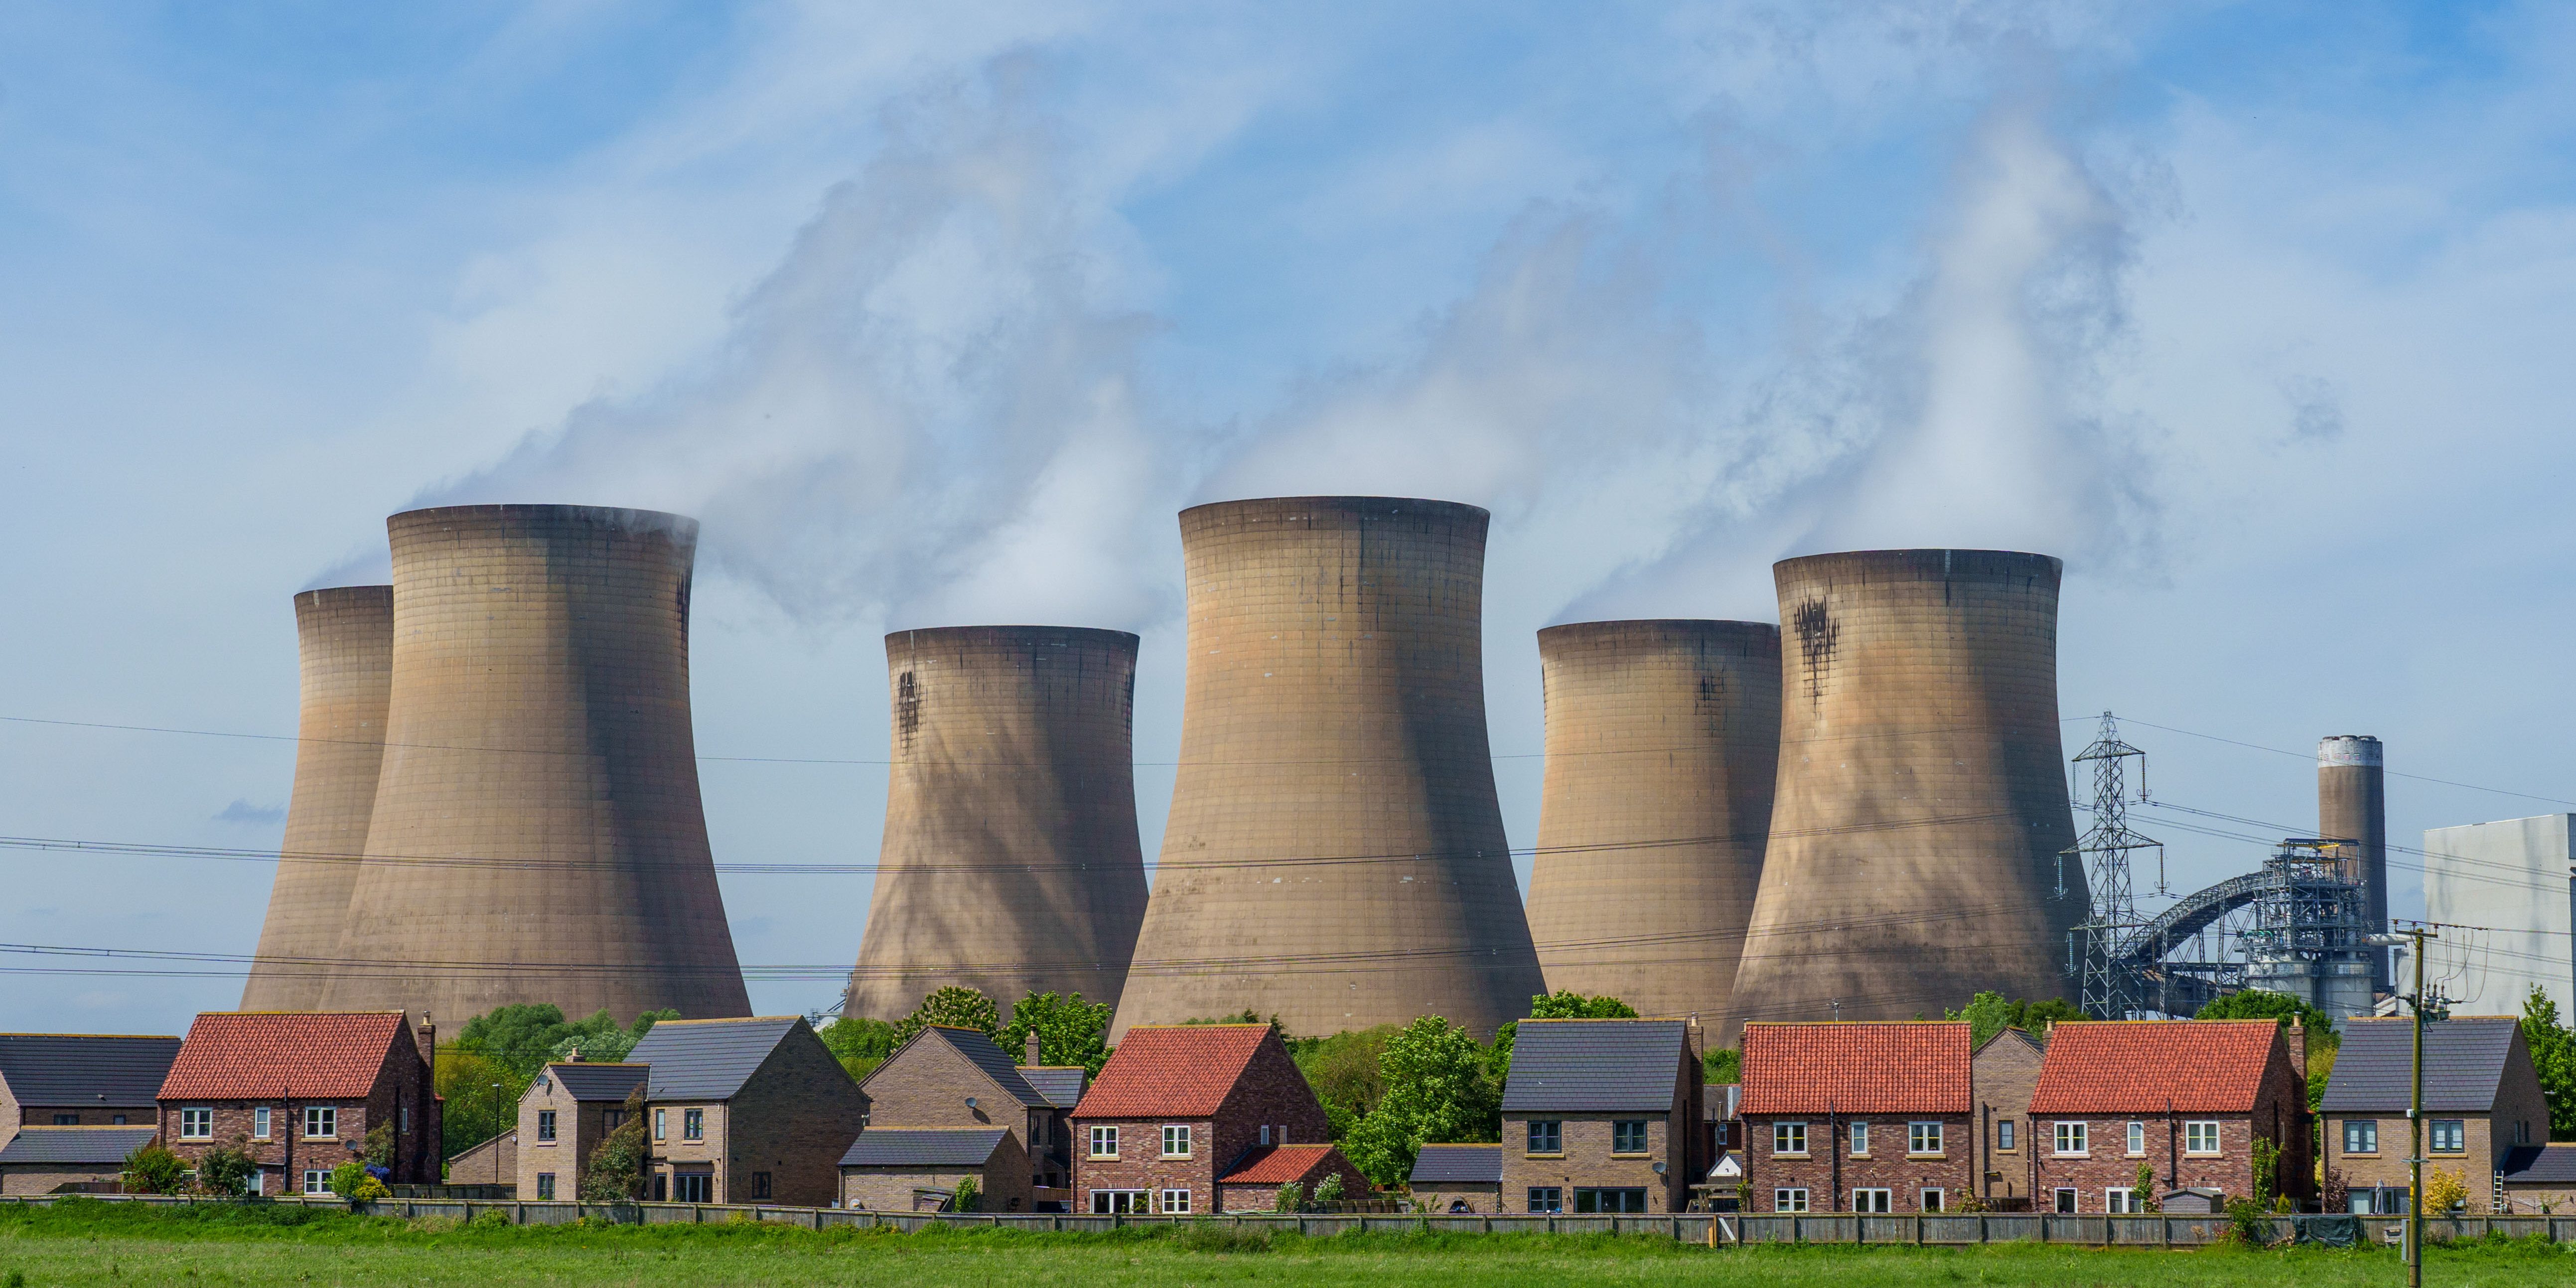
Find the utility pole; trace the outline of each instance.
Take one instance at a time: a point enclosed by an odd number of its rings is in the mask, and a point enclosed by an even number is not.
[[[2146,1006],[2135,979],[2123,967],[2121,959],[2142,926],[2133,898],[2129,851],[2154,848],[2158,858],[2157,894],[2165,894],[2161,843],[2128,827],[2125,761],[2138,758],[2139,800],[2145,800],[2145,752],[2121,740],[2112,712],[2103,712],[2095,740],[2074,758],[2074,763],[2093,766],[2092,825],[2075,846],[2059,855],[2058,890],[2061,897],[2066,893],[2065,864],[2069,855],[2088,865],[2086,874],[2092,901],[2086,921],[2072,930],[2069,969],[2079,979],[2079,1005],[2094,1020],[2123,1020]]]
[[[2411,942],[2415,991],[2405,999],[2413,1009],[2412,1082],[2409,1115],[2409,1203],[2406,1221],[2406,1254],[2410,1288],[2422,1288],[2422,1263],[2424,1242],[2423,1113],[2424,1028],[2426,1017],[2424,942],[2435,935],[2420,922],[2412,931],[2368,936],[2368,941],[2377,946],[2394,946]]]

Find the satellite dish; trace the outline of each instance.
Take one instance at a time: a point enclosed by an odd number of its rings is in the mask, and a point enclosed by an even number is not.
[[[1666,1163],[1662,1161],[1656,1161],[1652,1166],[1652,1171],[1658,1175],[1662,1175],[1666,1173],[1667,1167]]]

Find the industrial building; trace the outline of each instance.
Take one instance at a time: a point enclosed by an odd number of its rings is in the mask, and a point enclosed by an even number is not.
[[[2426,945],[2428,974],[2452,1001],[2452,1012],[2465,1015],[2518,1015],[2532,988],[2542,988],[2565,1016],[2576,1015],[2576,960],[2570,960],[2576,933],[2576,814],[2559,814],[2425,830],[2425,895],[2428,921],[2481,930],[2445,929]]]
[[[1768,623],[1646,619],[1561,625],[1538,632],[1545,707],[1546,761],[1527,917],[1549,989],[1619,997],[1646,1015],[1701,1015],[1730,1040],[1735,974],[1760,877],[1778,762],[1780,719],[1780,633]]]
[[[393,587],[378,585],[307,590],[294,597],[299,649],[299,715],[296,766],[283,840],[265,923],[240,1005],[247,1011],[317,1010],[340,942],[359,857],[365,849],[382,760],[392,671]]]
[[[481,505],[409,511],[388,519],[393,571],[393,637],[385,754],[362,864],[352,890],[335,972],[320,1001],[329,1010],[403,1009],[462,1020],[504,1004],[550,1002],[577,1016],[605,1008],[625,1022],[644,1009],[675,1008],[692,1019],[746,1015],[749,1008],[711,858],[699,793],[689,702],[688,629],[696,521],[648,511],[553,505]]]
[[[2341,842],[2338,854],[2345,858],[2347,873],[2360,884],[2366,934],[2379,934],[2388,928],[2388,911],[2385,784],[2382,745],[2375,736],[2341,735],[2321,738],[2318,750],[2319,836]],[[2369,950],[2373,992],[2391,992],[2390,956],[2383,950]]]
[[[2075,843],[2058,715],[2055,630],[2062,566],[2054,557],[2016,552],[1930,549],[1850,552],[1789,559],[1774,566],[1784,632],[1781,746],[1769,844],[1735,989],[1743,1019],[1902,1019],[1959,1004],[1983,988],[2023,998],[2065,995],[2068,930],[2086,916],[2088,899],[2082,866],[2061,858]]]
[[[1072,994],[1115,1005],[1148,901],[1136,816],[1132,768],[1132,706],[1138,638],[1125,632],[1044,626],[991,626],[899,631],[886,637],[892,719],[888,804],[874,895],[842,1013],[856,1017],[900,1019],[938,987],[973,987],[1005,1006],[1036,992]]]
[[[1488,512],[1465,504],[1397,498],[1311,497],[1236,501],[1193,507],[1180,515],[1187,578],[1188,656],[1180,764],[1154,888],[1114,1029],[1244,1013],[1278,1017],[1291,1032],[1325,1034],[1440,1014],[1486,1037],[1543,989],[1506,842],[1494,785],[1484,706],[1480,610]]]

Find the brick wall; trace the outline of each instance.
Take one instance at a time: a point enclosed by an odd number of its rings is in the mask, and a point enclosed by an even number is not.
[[[944,1169],[921,1172],[901,1172],[871,1169],[845,1168],[842,1172],[841,1205],[849,1208],[883,1212],[909,1212],[915,1210],[915,1189],[936,1189],[952,1193],[962,1179],[973,1178],[982,1189],[986,1179],[983,1169],[952,1170]],[[994,1210],[988,1203],[984,1210]]]
[[[326,1171],[358,1158],[368,1120],[366,1100],[283,1099],[264,1103],[271,1111],[271,1131],[265,1140],[252,1135],[261,1101],[172,1100],[164,1103],[158,1120],[164,1143],[192,1170],[209,1150],[247,1136],[243,1148],[262,1169],[262,1193],[273,1194],[300,1192],[303,1171],[311,1168]],[[335,1135],[326,1139],[307,1139],[302,1132],[304,1111],[312,1106],[336,1109]],[[180,1137],[182,1108],[209,1108],[212,1112],[212,1138],[196,1139]]]
[[[1218,1165],[1213,1118],[1076,1119],[1074,1211],[1089,1212],[1094,1190],[1144,1190],[1157,1212],[1163,1189],[1190,1190],[1193,1213],[1214,1210],[1214,1179]],[[1162,1128],[1167,1125],[1186,1125],[1191,1128],[1192,1152],[1188,1158],[1161,1158]],[[1090,1128],[1109,1125],[1119,1128],[1118,1157],[1111,1159],[1092,1158],[1089,1153]]]
[[[722,1140],[709,1143],[723,1150],[725,1162],[717,1191],[722,1202],[764,1202],[803,1206],[827,1206],[840,1191],[839,1161],[861,1130],[865,1117],[863,1097],[844,1069],[811,1030],[800,1023],[794,1026],[729,1103]],[[770,1172],[773,1182],[769,1196],[755,1198],[755,1173]]]
[[[121,1164],[108,1164],[92,1167],[63,1164],[13,1164],[0,1167],[0,1196],[48,1195],[60,1184],[116,1180],[122,1171]]]
[[[623,1102],[580,1101],[550,1075],[541,1078],[544,1085],[533,1084],[520,1103],[514,1164],[508,1178],[516,1183],[520,1199],[534,1201],[539,1195],[538,1175],[549,1172],[556,1177],[556,1198],[566,1201],[575,1198],[592,1154],[609,1133],[607,1114],[623,1110]],[[556,1139],[551,1144],[540,1139],[539,1115],[546,1110],[556,1113]],[[461,1164],[450,1171],[452,1183],[472,1183]]]
[[[2174,1118],[2118,1116],[2079,1119],[2061,1115],[2037,1119],[2034,1139],[2038,1168],[2037,1207],[2044,1211],[2054,1210],[2055,1189],[2068,1186],[2077,1190],[2077,1212],[2107,1212],[2106,1188],[2133,1188],[2140,1163],[2153,1166],[2157,1195],[2179,1188],[2216,1188],[2232,1199],[2247,1197],[2252,1191],[2251,1143],[2258,1136],[2248,1115],[2177,1114]],[[2182,1153],[2186,1122],[2213,1120],[2220,1124],[2220,1151],[2215,1155]],[[2082,1157],[2060,1156],[2055,1150],[2056,1123],[2079,1121],[2087,1125],[2087,1154]],[[2135,1121],[2144,1124],[2145,1147],[2139,1155],[2126,1154],[2126,1124]]]
[[[1848,1147],[1850,1119],[1831,1120],[1821,1113],[1812,1117],[1748,1115],[1746,1165],[1752,1193],[1750,1211],[1774,1212],[1775,1189],[1800,1186],[1808,1190],[1810,1212],[1850,1211],[1853,1189],[1882,1187],[1891,1191],[1891,1212],[1909,1213],[1921,1210],[1922,1190],[1941,1188],[1945,1208],[1956,1209],[1976,1178],[1976,1152],[1972,1147],[1978,1119],[1971,1115],[1927,1116],[1859,1116],[1870,1125],[1869,1157],[1851,1158]],[[1943,1150],[1939,1157],[1913,1157],[1906,1152],[1910,1122],[1935,1120],[1943,1125]],[[1806,1122],[1808,1155],[1803,1158],[1773,1154],[1774,1124],[1783,1121]]]
[[[121,1115],[125,1125],[145,1126],[155,1121],[157,1105],[116,1106],[90,1104],[57,1106],[43,1105],[19,1105],[14,1116],[0,1106],[0,1144],[5,1144],[17,1125],[56,1125],[56,1115],[72,1115],[77,1121],[58,1125],[118,1125],[117,1120]]]
[[[1550,1185],[1561,1189],[1564,1211],[1575,1211],[1575,1188],[1645,1188],[1649,1213],[1675,1212],[1686,1205],[1686,1166],[1675,1166],[1670,1146],[1677,1136],[1673,1115],[1613,1114],[1529,1114],[1506,1116],[1503,1125],[1502,1201],[1512,1212],[1526,1209],[1528,1188]],[[1615,1121],[1642,1119],[1647,1123],[1648,1151],[1635,1155],[1613,1155]],[[1527,1124],[1533,1120],[1561,1122],[1562,1154],[1555,1156],[1529,1154]],[[1653,1170],[1657,1161],[1667,1164],[1662,1176]]]
[[[1453,1202],[1463,1201],[1467,1206],[1466,1210],[1481,1214],[1495,1214],[1501,1212],[1499,1186],[1451,1182],[1437,1185],[1418,1184],[1412,1187],[1412,1196],[1416,1205],[1433,1212],[1449,1212]]]
[[[2029,1108],[2044,1060],[2044,1053],[2016,1033],[2005,1032],[1988,1041],[1972,1058],[1972,1088],[1978,1108],[1975,1152],[1978,1189],[1988,1198],[2027,1198],[2032,1187]],[[2007,1121],[2013,1124],[2014,1147],[2007,1151],[1997,1146],[1998,1124]]]

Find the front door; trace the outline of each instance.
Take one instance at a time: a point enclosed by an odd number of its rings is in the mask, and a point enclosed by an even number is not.
[[[673,1175],[674,1200],[683,1203],[714,1203],[711,1172],[678,1172]]]

